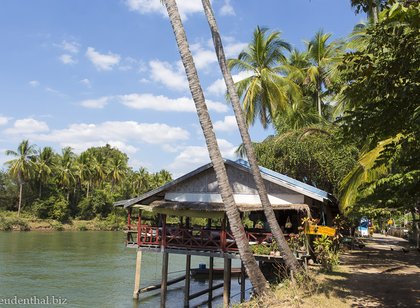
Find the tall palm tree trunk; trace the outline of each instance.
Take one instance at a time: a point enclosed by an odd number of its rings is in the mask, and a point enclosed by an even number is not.
[[[237,122],[248,160],[250,164],[251,170],[259,195],[263,209],[271,230],[278,244],[283,257],[287,266],[296,272],[301,269],[300,265],[290,249],[275,216],[275,214],[270,203],[264,182],[260,172],[258,164],[247,127],[245,118],[233,79],[227,65],[227,63],[221,39],[214,14],[209,0],[202,0],[203,7],[211,30],[214,45],[220,67],[226,84]]]
[[[268,286],[266,280],[258,266],[254,257],[250,250],[249,245],[241,219],[233,197],[233,193],[229,183],[223,159],[221,155],[213,129],[212,123],[205,102],[205,100],[196,69],[183,26],[175,0],[164,0],[164,1],[175,36],[178,47],[187,76],[191,93],[194,101],[209,153],[216,176],[220,192],[230,224],[231,230],[235,239],[241,258],[244,263],[247,273],[254,288],[257,294],[262,294],[267,290]]]
[[[22,199],[23,185],[23,184],[20,180],[19,187],[19,195],[18,210],[17,216],[19,217],[20,215],[21,207]]]
[[[316,83],[317,91],[317,107],[319,116],[322,118],[322,108],[321,91],[321,86],[320,77],[317,77],[317,85]]]

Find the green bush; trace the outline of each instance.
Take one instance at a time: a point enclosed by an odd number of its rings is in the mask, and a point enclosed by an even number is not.
[[[62,196],[53,196],[45,200],[38,199],[33,206],[33,210],[35,214],[38,218],[45,219],[52,218],[50,219],[55,219],[61,222],[68,222],[70,219],[69,202]]]
[[[106,218],[113,208],[112,203],[113,203],[111,195],[107,194],[107,192],[102,190],[98,190],[92,195],[86,198],[79,202],[78,206],[79,210],[79,215],[81,219],[91,220],[95,217]]]
[[[20,218],[14,217],[6,217],[0,216],[0,230],[3,231],[10,231],[14,230],[25,231],[29,231],[30,229],[29,224],[24,220]]]
[[[313,243],[315,250],[315,255],[317,260],[321,265],[323,271],[329,272],[333,271],[334,267],[339,264],[339,250],[337,246],[332,238],[326,235],[321,236],[316,238]]]
[[[88,230],[87,226],[83,224],[84,225],[79,225],[78,228],[79,231],[87,231]]]
[[[64,227],[62,223],[58,221],[55,221],[51,222],[51,227],[56,231],[64,231]]]

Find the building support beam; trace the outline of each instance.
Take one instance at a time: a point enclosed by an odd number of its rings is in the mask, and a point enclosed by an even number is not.
[[[210,308],[212,307],[213,293],[213,275],[214,263],[214,259],[215,258],[211,257],[209,259],[209,285],[208,302],[208,307]]]
[[[223,300],[223,307],[229,307],[230,302],[231,284],[231,261],[232,260],[225,256],[224,261],[224,281]]]
[[[165,251],[163,252],[162,267],[161,287],[161,293],[160,306],[161,308],[165,308],[166,306],[167,289],[168,273],[168,266],[169,254]]]
[[[245,291],[246,287],[245,285],[246,281],[245,268],[243,263],[241,260],[241,274],[240,279],[241,284],[240,289],[240,301],[242,304],[245,300]]]
[[[138,300],[140,288],[141,274],[141,266],[142,256],[142,252],[141,250],[137,250],[136,262],[135,277],[134,290],[133,295],[133,299]]]
[[[186,267],[185,278],[184,297],[184,307],[189,307],[190,286],[191,265],[191,255],[186,255]]]

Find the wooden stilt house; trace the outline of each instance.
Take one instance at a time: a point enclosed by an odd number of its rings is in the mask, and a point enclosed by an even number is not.
[[[207,164],[167,184],[133,199],[120,201],[115,204],[128,210],[127,247],[134,248],[140,252],[140,262],[142,251],[163,252],[166,264],[170,253],[187,255],[186,270],[186,279],[189,285],[190,263],[190,255],[210,256],[212,262],[214,257],[225,258],[227,267],[229,267],[229,260],[239,258],[235,241],[230,231],[212,164]],[[317,188],[278,173],[261,167],[261,171],[273,209],[286,237],[292,233],[297,233],[303,217],[319,218],[321,225],[331,225],[333,217],[339,212],[335,198],[330,194]],[[225,165],[236,203],[246,225],[245,230],[250,244],[271,243],[272,236],[266,222],[248,162],[241,160],[233,161],[225,159]],[[189,288],[186,284],[186,306],[193,295],[189,294]],[[136,278],[134,297],[139,295],[139,283]],[[168,283],[162,276],[162,291]],[[256,256],[258,260],[265,260],[264,256]],[[224,298],[228,303],[228,293]],[[210,286],[209,294],[213,291]],[[202,224],[194,223],[198,221]]]

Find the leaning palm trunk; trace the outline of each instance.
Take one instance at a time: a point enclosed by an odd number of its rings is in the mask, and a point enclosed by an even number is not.
[[[255,154],[252,145],[251,139],[247,127],[246,122],[233,79],[228,68],[220,35],[217,26],[213,11],[209,0],[202,0],[203,7],[209,23],[218,60],[221,69],[228,91],[240,132],[245,150],[247,156],[250,164],[251,170],[266,218],[274,237],[278,244],[283,257],[287,266],[294,271],[301,271],[301,267],[297,260],[290,249],[276,218],[267,194],[264,182],[260,172]]]
[[[183,64],[186,72],[189,85],[206,142],[210,157],[216,176],[220,192],[233,235],[237,244],[240,255],[252,284],[257,294],[263,294],[267,289],[268,285],[251,252],[244,228],[242,224],[240,216],[233,197],[233,193],[229,183],[223,159],[221,155],[206,104],[205,100],[191,52],[190,51],[186,36],[175,0],[164,0],[165,4],[174,33]]]

